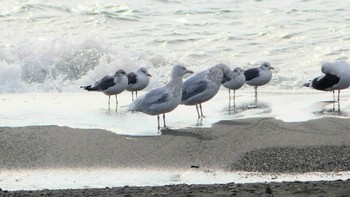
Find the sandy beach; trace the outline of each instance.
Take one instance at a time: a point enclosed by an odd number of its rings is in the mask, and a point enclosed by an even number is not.
[[[288,123],[271,118],[253,118],[240,120],[222,121],[215,124],[210,128],[195,128],[176,130],[163,130],[161,136],[138,137],[118,135],[108,131],[87,129],[73,129],[68,127],[48,126],[38,126],[13,128],[5,127],[0,128],[0,165],[3,170],[73,168],[99,168],[104,167],[121,169],[125,168],[168,169],[185,169],[238,171],[277,173],[332,172],[350,171],[350,120],[341,118],[324,118],[302,122]],[[206,192],[221,191],[223,187],[228,188],[240,188],[238,194],[243,195],[250,190],[254,193],[259,191],[266,190],[266,184],[226,184],[222,185],[201,186],[187,185],[163,186],[158,188],[148,187],[127,189],[132,194],[144,196],[148,194],[162,195],[166,189],[175,193],[179,190],[184,191],[192,190],[193,195],[206,194]],[[301,194],[307,191],[313,194],[318,190],[334,191],[331,193],[322,193],[339,195],[349,188],[350,182],[348,181],[293,183],[274,183],[268,184],[274,190],[282,189],[284,191],[295,192],[300,190],[291,188],[301,188]],[[66,192],[74,192],[69,194],[76,195],[83,192],[90,195],[101,194],[99,195],[127,194],[126,189],[119,188],[110,189],[70,190],[51,191],[56,195],[60,195]],[[13,191],[1,191],[10,194],[23,194]],[[49,191],[41,191],[43,195]],[[151,193],[141,192],[145,190]],[[200,191],[204,193],[195,193]]]

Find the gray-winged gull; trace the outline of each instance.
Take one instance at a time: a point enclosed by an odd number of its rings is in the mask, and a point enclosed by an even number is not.
[[[83,88],[89,91],[97,91],[102,92],[107,95],[109,96],[108,103],[109,109],[110,107],[110,97],[111,95],[115,95],[116,99],[116,108],[117,110],[118,103],[117,94],[119,94],[125,90],[128,84],[128,81],[126,73],[124,70],[120,69],[113,75],[109,75],[104,77],[100,80],[96,82],[92,85],[82,86],[80,87]]]
[[[333,93],[333,99],[335,103],[335,98],[334,91],[338,89],[338,111],[340,111],[340,90],[348,88],[350,85],[350,65],[345,61],[341,60],[333,62],[328,62],[323,64],[322,63],[321,70],[325,75],[314,78],[311,82],[304,84],[304,86],[313,88],[314,89],[324,91],[332,91]]]
[[[145,113],[149,115],[157,115],[158,125],[158,131],[160,131],[160,119],[159,115],[163,113],[163,119],[164,127],[166,127],[165,118],[165,114],[175,109],[179,105],[181,101],[183,80],[182,77],[187,73],[193,73],[192,71],[188,70],[183,66],[177,64],[172,70],[171,76],[171,80],[165,86],[153,89],[148,92],[144,95],[138,98],[132,103],[130,105],[128,109],[130,111],[139,111]]]
[[[188,105],[196,105],[197,115],[198,113],[198,118],[204,117],[201,104],[209,100],[215,96],[219,90],[221,84],[226,82],[226,81],[230,80],[230,76],[232,72],[228,66],[224,64],[219,64],[212,67],[193,76],[188,79],[184,82],[182,93],[182,99],[181,104]],[[198,105],[200,109],[200,113],[199,114]]]
[[[135,93],[135,98],[137,98],[137,91],[139,91],[147,87],[149,83],[151,75],[148,72],[147,68],[143,67],[142,67],[133,72],[131,72],[127,74],[128,80],[128,85],[126,89],[126,90],[131,92],[132,94],[132,101],[134,101],[134,91]]]
[[[272,69],[274,68],[272,67],[271,67],[270,63],[266,62],[264,62],[258,67],[250,68],[244,71],[244,73],[246,80],[246,84],[253,86],[254,86],[255,94],[256,99],[257,97],[257,90],[258,86],[261,86],[266,84],[271,80],[272,76],[271,68]]]
[[[233,90],[233,95],[234,105],[235,107],[235,90],[237,90],[241,88],[244,85],[245,81],[245,75],[243,74],[244,70],[242,68],[238,67],[234,68],[231,75],[231,80],[227,81],[228,82],[223,83],[223,86],[227,88],[229,91],[229,100],[231,100],[231,95],[230,90]]]

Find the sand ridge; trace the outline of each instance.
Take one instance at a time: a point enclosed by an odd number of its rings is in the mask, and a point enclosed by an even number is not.
[[[271,118],[255,118],[229,121],[220,121],[211,128],[193,128],[178,130],[164,130],[162,136],[144,137],[122,136],[104,130],[84,129],[74,129],[66,127],[50,126],[40,126],[9,128],[0,128],[0,166],[4,169],[26,169],[68,167],[72,168],[77,167],[154,167],[187,169],[197,165],[202,169],[214,169],[233,170],[242,169],[249,170],[260,169],[255,166],[248,167],[250,161],[251,165],[257,161],[268,160],[264,154],[251,154],[252,151],[265,150],[270,153],[271,147],[277,156],[280,151],[292,155],[296,150],[307,155],[308,151],[299,151],[303,149],[311,150],[320,147],[328,146],[332,149],[325,148],[306,163],[299,163],[297,170],[293,164],[289,168],[284,165],[282,171],[301,172],[305,171],[302,165],[308,166],[308,171],[316,170],[321,171],[331,169],[309,164],[322,160],[327,153],[339,154],[328,159],[333,160],[339,158],[339,166],[335,169],[342,170],[350,170],[348,157],[350,142],[350,120],[337,118],[325,118],[295,123],[287,123]],[[281,171],[277,165],[270,168],[264,168],[265,171]],[[283,161],[283,153],[278,158]],[[241,160],[247,163],[242,165]],[[286,163],[280,162],[281,165]]]

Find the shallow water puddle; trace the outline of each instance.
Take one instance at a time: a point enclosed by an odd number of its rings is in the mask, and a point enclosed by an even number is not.
[[[185,170],[149,169],[90,169],[57,169],[35,170],[2,170],[0,173],[0,185],[3,190],[31,190],[54,189],[73,189],[96,188],[131,186],[156,186],[174,184],[212,184],[216,183],[221,184],[233,182],[238,183],[273,182],[292,181],[345,180],[350,178],[350,171],[342,172],[326,172],[328,173],[317,172],[297,174],[277,174],[267,173],[245,172],[206,171],[196,170],[197,169]]]

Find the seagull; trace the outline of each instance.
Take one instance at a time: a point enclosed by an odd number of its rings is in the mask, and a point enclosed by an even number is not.
[[[228,88],[229,92],[229,100],[231,100],[231,95],[230,90],[233,90],[233,95],[234,105],[235,107],[235,90],[237,90],[241,88],[244,85],[245,81],[245,75],[243,74],[244,70],[242,68],[238,67],[234,68],[236,69],[233,69],[231,77],[231,80],[224,83],[223,84],[224,87]]]
[[[113,75],[108,75],[104,77],[100,80],[96,82],[92,85],[82,86],[80,87],[83,88],[89,91],[96,91],[103,92],[104,94],[109,96],[108,102],[109,110],[110,108],[110,97],[111,95],[115,95],[116,99],[116,111],[118,105],[117,94],[119,94],[125,90],[128,84],[128,81],[126,73],[124,70],[120,69]]]
[[[231,79],[230,76],[232,72],[228,66],[224,64],[218,64],[204,71],[198,73],[185,81],[183,86],[182,95],[182,99],[181,104],[188,105],[195,105],[197,111],[198,119],[204,117],[201,104],[209,100],[215,96],[219,90],[221,84]],[[199,113],[198,106],[199,106],[201,114]]]
[[[136,97],[137,99],[137,91],[139,91],[147,87],[149,83],[150,79],[148,78],[152,76],[148,73],[148,72],[147,68],[143,67],[140,68],[136,70],[138,71],[134,72],[131,72],[127,74],[128,81],[128,85],[126,89],[127,91],[131,91],[132,95],[132,101],[134,101],[134,91],[136,95],[135,99]]]
[[[266,84],[271,80],[272,76],[272,74],[271,69],[275,69],[267,62],[263,62],[260,66],[261,67],[256,67],[247,69],[244,73],[246,79],[246,83],[249,85],[254,86],[255,94],[255,98],[257,98],[257,90],[258,86],[261,86]]]
[[[339,61],[331,62],[327,62],[323,64],[322,63],[321,69],[322,73],[326,74],[325,75],[314,78],[311,82],[304,84],[304,86],[313,88],[314,89],[324,91],[332,91],[333,93],[333,98],[334,102],[336,102],[335,97],[335,90],[338,90],[338,112],[340,112],[340,90],[348,88],[350,85],[350,66],[346,61],[340,60]]]
[[[181,65],[176,65],[172,70],[171,76],[171,80],[165,86],[153,89],[148,92],[144,95],[138,98],[129,106],[128,111],[139,111],[145,113],[149,115],[157,115],[158,125],[158,132],[160,132],[160,119],[159,115],[163,113],[163,118],[164,128],[166,128],[165,117],[165,113],[171,112],[173,110],[179,105],[181,101],[183,82],[182,78],[185,74],[189,73],[193,73],[193,71],[187,69]]]

